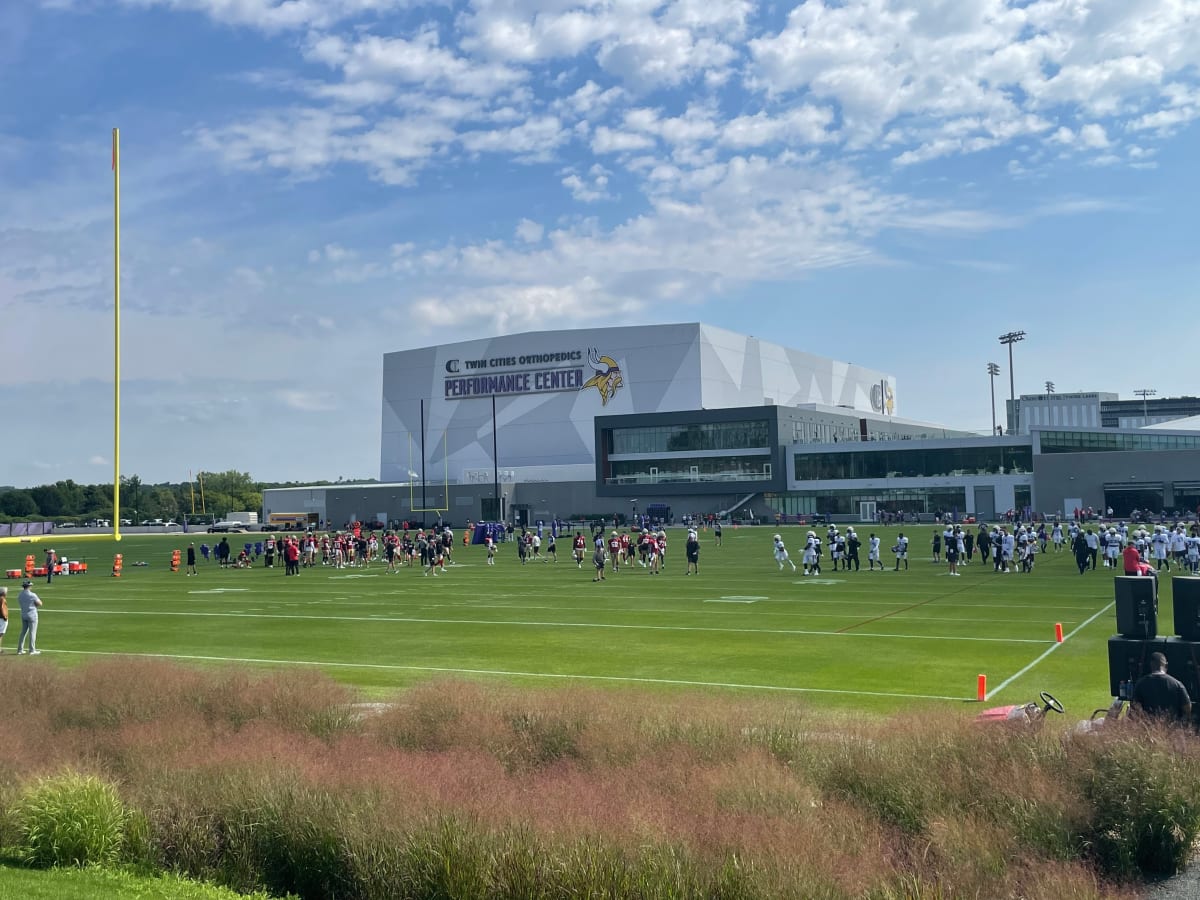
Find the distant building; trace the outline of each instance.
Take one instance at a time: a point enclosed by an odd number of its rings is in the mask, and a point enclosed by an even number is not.
[[[1007,401],[1007,433],[1030,434],[1035,428],[1066,427],[1103,428],[1103,403],[1118,401],[1118,395],[1114,393],[1094,392],[1075,393],[1024,394],[1015,402]]]
[[[1029,434],[1036,429],[1066,427],[1130,429],[1170,422],[1200,414],[1200,398],[1190,396],[1121,400],[1116,393],[1098,392],[1081,392],[1077,393],[1022,394],[1016,402],[1006,401],[1008,433]]]
[[[383,360],[380,483],[280,488],[264,491],[264,515],[312,518],[335,528],[354,522],[390,524],[505,520],[518,525],[559,520],[635,520],[641,515],[717,515],[772,522],[813,521],[814,517],[867,522],[899,514],[928,523],[939,514],[990,522],[1007,514],[1072,516],[1078,509],[1111,510],[1117,515],[1200,512],[1200,428],[1184,417],[1200,415],[1200,397],[1120,400],[1117,394],[1100,392],[1028,394],[1008,404],[1009,428],[986,436],[899,417],[894,376],[700,323],[522,333],[390,353]]]
[[[1101,406],[1102,426],[1106,428],[1139,428],[1173,421],[1200,415],[1200,398],[1188,396],[1178,397],[1148,398],[1144,403],[1141,399],[1107,401]]]

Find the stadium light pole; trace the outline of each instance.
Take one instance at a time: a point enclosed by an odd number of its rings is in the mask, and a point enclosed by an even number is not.
[[[1156,396],[1156,390],[1152,389],[1140,389],[1133,392],[1136,396],[1141,396],[1143,400],[1143,409],[1144,425],[1148,425],[1148,397]]]
[[[1014,343],[1024,340],[1026,335],[1024,331],[1007,332],[999,337],[999,342],[1003,345],[1007,345],[1009,354],[1010,388],[1010,401],[1012,413],[1012,420],[1009,424],[1009,432],[1013,431],[1012,424],[1017,421],[1017,413],[1015,403],[1015,380],[1013,370],[1013,352],[1012,348]]]
[[[991,399],[992,427],[991,432],[992,436],[996,436],[996,423],[995,400],[994,379],[999,373],[999,365],[989,361],[987,365],[991,390]]]

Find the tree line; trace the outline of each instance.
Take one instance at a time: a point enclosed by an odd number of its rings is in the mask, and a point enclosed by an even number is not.
[[[138,475],[121,476],[121,517],[135,522],[155,518],[177,521],[219,519],[232,510],[261,510],[262,493],[265,488],[292,486],[297,483],[258,482],[247,473],[231,470],[223,472],[201,472],[195,482],[145,484]],[[96,519],[113,520],[113,483],[83,484],[67,479],[30,488],[0,488],[0,521],[25,520],[57,520],[84,521]]]

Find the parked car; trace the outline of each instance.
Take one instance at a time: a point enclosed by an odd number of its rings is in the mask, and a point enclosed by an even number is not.
[[[64,522],[55,524],[55,528],[62,529],[73,528],[77,527],[74,522]]]
[[[243,523],[236,521],[216,522],[207,529],[208,533],[243,533],[247,531],[246,527]]]

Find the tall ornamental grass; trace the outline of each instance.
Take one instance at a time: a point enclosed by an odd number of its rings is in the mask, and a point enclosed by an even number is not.
[[[9,715],[23,727],[0,730],[0,758],[22,760],[31,790],[0,780],[0,847],[15,848],[39,865],[121,862],[189,875],[236,888],[307,897],[372,898],[796,898],[889,900],[961,897],[1102,900],[1130,897],[1138,879],[1185,866],[1200,826],[1200,752],[1193,738],[1167,730],[1130,728],[1082,739],[1049,727],[1040,732],[978,726],[957,708],[884,718],[828,713],[796,702],[743,694],[531,689],[463,681],[430,682],[370,704],[317,672],[261,673],[232,669],[207,671],[140,659],[66,670],[33,659],[9,673]]]

